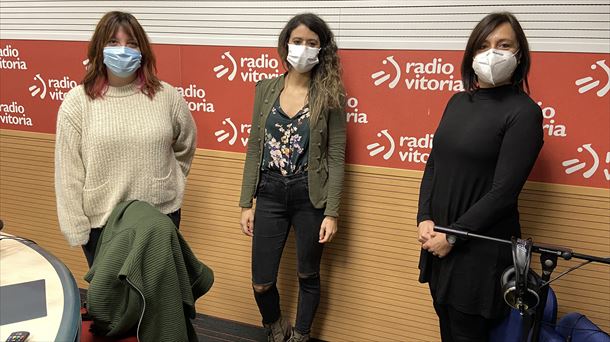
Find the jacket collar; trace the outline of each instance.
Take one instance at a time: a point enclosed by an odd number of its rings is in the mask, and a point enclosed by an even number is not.
[[[285,75],[284,74],[277,77],[270,82],[263,92],[264,98],[262,98],[261,108],[262,116],[262,120],[260,125],[261,133],[264,132],[264,125],[271,110],[276,101],[284,87]]]
[[[285,77],[287,73],[285,73],[275,78],[271,84],[271,93],[269,96],[269,100],[273,99],[274,102],[284,88],[285,84]]]
[[[264,97],[261,104],[262,118],[260,125],[260,129],[261,135],[264,135],[265,123],[273,106],[278,98],[281,92],[284,88],[285,82],[285,78],[286,72],[272,80],[264,90]],[[310,125],[310,131],[314,131],[313,130],[317,123],[311,122]],[[321,118],[321,112],[319,118]]]

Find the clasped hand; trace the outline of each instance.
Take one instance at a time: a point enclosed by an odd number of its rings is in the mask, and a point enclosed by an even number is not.
[[[446,234],[437,232],[434,231],[434,222],[430,220],[420,222],[418,229],[418,240],[421,244],[423,249],[431,253],[435,256],[442,258],[446,256],[451,250],[453,246],[449,244],[446,238]]]

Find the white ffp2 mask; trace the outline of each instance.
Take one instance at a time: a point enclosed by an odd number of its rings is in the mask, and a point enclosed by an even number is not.
[[[472,66],[479,80],[489,84],[496,85],[504,82],[511,78],[517,65],[516,52],[514,53],[507,51],[492,49],[488,50],[478,54],[473,58]]]

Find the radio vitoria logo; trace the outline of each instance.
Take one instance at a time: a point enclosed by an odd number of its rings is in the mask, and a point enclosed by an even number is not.
[[[385,129],[376,134],[379,139],[383,136],[387,139],[388,145],[382,145],[378,142],[370,143],[372,144],[367,145],[367,150],[369,150],[369,156],[375,156],[380,153],[385,151],[387,147],[387,151],[383,154],[383,159],[387,160],[393,155],[395,148],[395,142],[392,136],[389,134],[387,129]]]
[[[220,143],[227,141],[228,144],[232,146],[239,140],[244,147],[247,146],[249,136],[251,128],[251,124],[241,123],[243,124],[237,124],[232,121],[230,117],[227,117],[221,122],[224,127],[214,132],[217,141]]]
[[[20,104],[16,101],[13,101],[9,103],[0,103],[0,123],[4,124],[15,125],[29,126],[33,126],[32,119],[26,114],[26,110],[24,106]]]
[[[426,134],[420,137],[401,136],[396,140],[390,133],[388,129],[383,129],[376,134],[377,138],[381,139],[366,146],[370,156],[374,157],[383,152],[382,159],[388,160],[395,155],[394,151],[399,150],[397,154],[401,162],[426,163],[429,156],[429,152],[432,148],[434,134]]]
[[[232,55],[230,51],[225,51],[220,57],[220,64],[216,65],[213,69],[218,79],[225,78],[229,81],[233,81],[236,77],[236,76],[244,82],[257,82],[263,79],[278,77],[281,73],[279,70],[279,63],[278,59],[269,56],[269,54],[263,53],[259,55],[247,56],[237,58]]]
[[[210,101],[206,97],[207,93],[203,88],[196,84],[191,83],[187,86],[177,86],[175,87],[178,92],[185,100],[191,112],[211,113],[215,112],[215,108],[214,103]]]
[[[78,85],[77,81],[70,79],[70,76],[64,76],[60,79],[56,79],[50,78],[45,81],[39,72],[33,78],[34,84],[30,85],[28,89],[32,97],[38,97],[41,99],[45,99],[47,95],[53,100],[59,101],[63,101],[67,92]]]
[[[600,153],[603,157],[603,153],[596,151],[591,143],[585,143],[576,149],[579,154],[586,151],[591,161],[590,163],[577,158],[570,159],[562,161],[562,165],[565,169],[565,174],[571,174],[581,170],[583,170],[582,176],[586,179],[590,178],[601,168],[602,158],[600,158]],[[603,175],[607,181],[610,181],[610,151],[605,153],[605,159],[604,159],[606,166],[603,171]]]
[[[387,83],[388,89],[395,89],[401,82],[409,90],[438,91],[447,91],[452,92],[463,91],[463,85],[461,80],[455,76],[455,65],[444,61],[439,56],[427,61],[412,61],[402,62],[396,61],[395,56],[388,56],[381,62],[384,67],[370,75],[375,86],[379,86]]]
[[[230,61],[231,65],[232,66],[227,66],[224,64],[220,64],[213,68],[214,72],[216,72],[216,77],[219,78],[223,77],[225,75],[230,72],[230,73],[227,77],[228,80],[231,81],[234,79],[237,71],[237,65],[235,60],[231,55],[229,51],[226,51],[221,57],[221,59]]]
[[[27,62],[21,59],[20,52],[18,48],[14,47],[10,44],[8,44],[0,48],[0,69],[13,70],[28,70]]]
[[[605,60],[599,60],[590,66],[591,70],[596,70],[599,66],[606,74],[606,84],[598,89],[596,93],[597,97],[602,97],[606,95],[610,90],[610,69],[607,64]],[[578,92],[581,94],[585,93],[599,86],[602,81],[594,79],[592,76],[586,76],[575,81],[575,85],[579,87]]]
[[[28,89],[30,92],[32,97],[34,97],[38,95],[40,99],[44,99],[46,96],[47,89],[45,81],[41,78],[40,74],[36,74],[38,75],[35,75],[34,80],[38,82],[30,86]]]

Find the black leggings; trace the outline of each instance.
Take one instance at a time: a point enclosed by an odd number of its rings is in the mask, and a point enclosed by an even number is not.
[[[282,252],[291,227],[294,227],[297,253],[299,284],[299,298],[295,328],[302,334],[309,333],[320,299],[320,263],[324,244],[319,243],[319,232],[324,216],[324,209],[318,209],[313,206],[309,198],[307,173],[285,176],[271,172],[262,172],[258,188],[254,225],[254,235],[252,241],[252,278],[254,286],[263,286],[265,290],[255,290],[254,295],[265,324],[274,323],[280,317],[279,294],[275,285]]]
[[[90,269],[94,260],[96,248],[103,229],[103,226],[98,228],[92,228],[89,236],[89,240],[86,245],[82,245],[82,248],[88,263]],[[173,221],[176,228],[179,228],[181,217],[181,209],[166,215]]]

